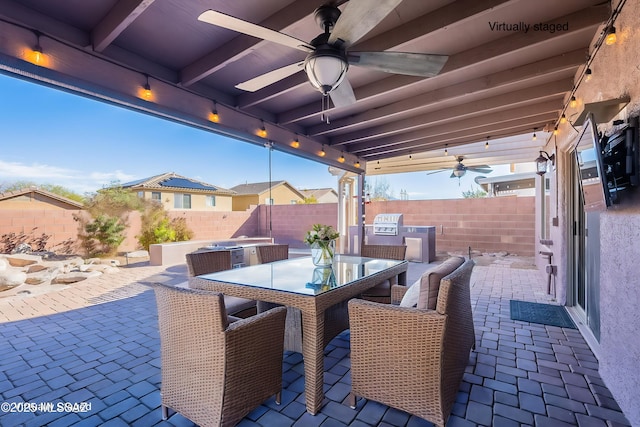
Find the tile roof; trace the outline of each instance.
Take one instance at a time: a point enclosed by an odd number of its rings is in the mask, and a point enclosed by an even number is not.
[[[233,195],[234,191],[216,186],[200,181],[189,178],[173,173],[164,173],[159,175],[133,181],[122,184],[122,188],[141,189],[183,190],[184,191],[225,195]]]

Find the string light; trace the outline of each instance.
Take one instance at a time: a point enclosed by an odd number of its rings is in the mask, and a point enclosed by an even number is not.
[[[617,42],[616,29],[613,25],[607,30],[607,34],[605,38],[605,44],[608,45],[612,45],[616,43]]]
[[[445,144],[445,148],[444,153],[445,156],[448,156],[448,151],[447,144]]]
[[[354,166],[357,168],[360,168],[361,164],[360,164],[359,160],[357,160],[354,162]]]
[[[532,141],[536,141],[537,139],[537,137],[536,132],[537,128],[532,129],[534,130],[532,137]]]
[[[555,126],[553,132],[553,134],[554,136],[558,135],[558,128],[559,127]]]
[[[36,31],[34,31],[36,38],[36,43],[32,51],[31,56],[31,62],[37,65],[42,65],[44,61],[44,56],[41,45],[40,44],[40,33]]]
[[[345,158],[343,154],[338,158],[338,162],[340,163],[344,163],[345,162]]]
[[[485,143],[485,149],[486,151],[489,147],[489,138],[491,137],[487,136],[487,139]]]
[[[297,149],[300,145],[299,139],[296,137],[290,144],[290,146]]]
[[[264,124],[264,121],[261,121],[261,125],[260,129],[258,129],[256,133],[257,135],[258,136],[262,138],[266,138],[268,134]]]
[[[569,106],[572,108],[575,108],[577,105],[577,100],[575,96],[572,96],[570,100]]]
[[[566,115],[563,113],[561,116],[560,120],[560,124],[565,124],[567,121]]]
[[[592,77],[592,70],[589,68],[588,67],[585,71],[585,83],[587,83],[591,81]]]
[[[212,111],[209,116],[209,120],[212,122],[217,123],[221,120],[220,119],[217,109],[217,105],[215,101],[213,103],[213,107]]]
[[[149,76],[145,74],[146,82],[142,88],[142,97],[147,100],[151,100],[153,96],[153,95],[149,82]]]
[[[321,157],[325,157],[326,155],[326,153],[323,145],[319,153],[317,154]]]

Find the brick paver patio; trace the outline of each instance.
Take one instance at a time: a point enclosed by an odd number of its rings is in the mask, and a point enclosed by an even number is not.
[[[145,285],[156,280],[179,284],[186,278],[186,266],[123,268],[121,273],[88,280],[59,292],[20,299],[0,299],[0,382],[0,426],[193,426],[191,422],[176,414],[163,423],[160,418],[160,361],[154,293]],[[448,426],[514,426],[525,425],[548,426],[620,426],[629,424],[599,376],[597,360],[577,330],[512,321],[509,315],[509,299],[548,302],[545,277],[520,259],[506,257],[476,265],[472,279],[472,295],[476,328],[477,347],[471,358]],[[335,338],[326,348],[325,369],[326,404],[316,417],[305,413],[302,356],[297,353],[285,353],[283,402],[279,407],[271,400],[265,402],[241,422],[240,426],[430,426],[425,421],[372,401],[360,400],[355,411],[344,403],[350,388],[348,331]],[[6,402],[15,410],[21,406],[16,402],[87,403],[63,412],[6,412]],[[427,266],[411,263],[409,275],[414,281]]]

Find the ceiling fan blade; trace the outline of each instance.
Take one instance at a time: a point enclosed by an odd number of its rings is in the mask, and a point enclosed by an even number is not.
[[[448,59],[446,55],[423,54],[419,53],[391,52],[349,52],[349,62],[350,64],[390,73],[427,77],[437,76]]]
[[[354,104],[356,101],[355,95],[352,87],[346,77],[345,77],[338,87],[333,90],[329,93],[335,107],[345,107]]]
[[[254,92],[288,77],[304,69],[304,62],[299,62],[297,63],[291,64],[274,70],[238,84],[235,87],[242,90],[250,92]]]
[[[315,48],[306,42],[293,37],[268,28],[257,25],[214,10],[207,10],[198,17],[198,20],[224,28],[269,41],[307,52],[315,50]]]
[[[490,169],[484,169],[472,167],[468,167],[467,170],[472,172],[479,173],[488,174],[492,172],[492,170]]]
[[[343,41],[347,47],[352,45],[365,35],[389,14],[403,0],[377,0],[375,3],[368,0],[350,0],[336,23],[334,28],[329,38],[329,44],[333,44],[339,39]]]

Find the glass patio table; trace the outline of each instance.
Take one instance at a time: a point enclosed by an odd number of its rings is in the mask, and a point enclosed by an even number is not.
[[[310,257],[301,257],[198,276],[190,280],[190,287],[220,292],[232,296],[280,304],[300,310],[302,322],[302,353],[304,360],[306,407],[309,413],[316,414],[322,405],[324,398],[323,387],[324,361],[323,348],[335,335],[348,328],[347,301],[368,289],[387,280],[397,280],[397,284],[406,285],[406,275],[408,264],[406,260],[387,260],[345,255],[336,255],[332,265],[327,268],[314,266]]]

